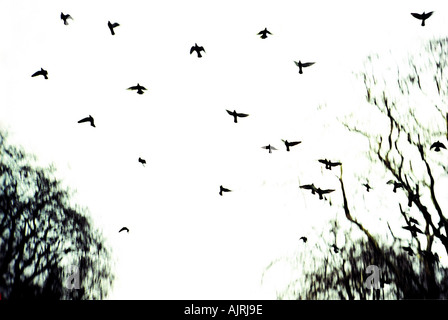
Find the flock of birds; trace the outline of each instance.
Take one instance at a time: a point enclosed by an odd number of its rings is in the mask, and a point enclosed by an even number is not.
[[[320,200],[326,200],[325,195],[335,191],[335,189],[322,189],[316,186],[313,184],[300,185],[300,188],[310,190],[312,195],[318,195]],[[417,226],[418,221],[410,217],[410,224],[402,228],[411,232],[413,237],[422,232]],[[421,20],[421,26],[424,26],[427,19],[432,16],[433,11],[426,13],[411,13],[411,15],[417,19]],[[326,159],[318,159],[319,162],[325,165],[325,169],[330,170],[336,166],[342,166],[341,162],[336,162]],[[238,123],[238,118],[244,118],[249,116],[248,114],[225,109],[232,118],[234,123]],[[198,58],[202,58],[202,53],[206,53],[204,47],[195,43],[190,49],[190,55],[196,52]],[[316,62],[304,62],[299,61],[293,61],[299,69],[298,73],[303,75],[303,69],[312,66]],[[138,83],[126,89],[135,91],[141,96],[147,89]],[[431,145],[430,149],[439,152],[446,147],[442,142],[436,141]],[[79,120],[78,123],[89,123],[91,127],[96,127],[93,117],[90,115]],[[286,148],[286,151],[289,152],[291,147],[298,145],[302,141],[294,141],[282,140]],[[31,75],[34,77],[41,76],[45,79],[49,79],[47,70],[42,68]],[[272,34],[266,27],[257,33],[261,39],[266,39]],[[107,25],[113,37],[115,34],[115,29],[121,25],[116,22],[112,23],[108,20]],[[73,20],[70,14],[61,13],[60,17],[64,25],[68,25],[68,19]],[[396,192],[398,188],[403,188],[402,184],[396,181],[391,180],[386,183],[393,185],[393,192]],[[219,195],[222,196],[227,192],[233,191],[221,185],[219,188]],[[269,144],[269,145],[260,147],[271,152],[278,149]],[[334,243],[331,247],[335,253],[338,253],[340,250]],[[372,188],[367,182],[363,184],[368,193]],[[412,197],[418,195],[418,189],[415,195],[410,195],[408,205],[412,206]],[[139,157],[138,160],[144,167],[146,164],[146,160]],[[119,233],[124,231],[129,232],[128,227],[124,227],[119,230]],[[306,243],[307,237],[303,236],[299,239]],[[412,249],[407,247],[402,247],[411,254]]]

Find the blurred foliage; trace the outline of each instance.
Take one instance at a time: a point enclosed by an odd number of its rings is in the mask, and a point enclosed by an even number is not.
[[[87,210],[71,203],[71,193],[54,177],[55,167],[42,168],[35,165],[36,159],[16,146],[7,145],[7,133],[0,131],[0,292],[3,299],[102,299],[106,297],[112,285],[114,278],[111,269],[111,252],[106,246],[101,233],[93,228],[91,220],[87,214]],[[71,274],[70,266],[76,266],[79,272],[79,289],[68,289],[66,283]]]

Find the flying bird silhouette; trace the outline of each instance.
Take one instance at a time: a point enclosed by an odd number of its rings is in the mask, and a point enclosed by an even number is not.
[[[368,183],[364,183],[363,186],[366,187],[366,191],[369,192],[371,188],[372,189],[373,189]]]
[[[322,200],[324,199],[323,195],[326,194],[330,193],[336,190],[332,189],[324,189],[318,188],[314,191],[319,195],[319,199]]]
[[[266,29],[268,28],[263,29],[265,30],[260,31],[257,35],[261,35],[260,38],[262,39],[266,39],[268,36],[268,34],[271,35],[273,34]]]
[[[225,188],[221,185],[220,188],[219,195],[222,196],[223,194],[223,192],[231,192],[232,190]]]
[[[119,233],[123,231],[127,231],[129,234],[129,229],[126,227],[124,227],[120,229],[119,232]]]
[[[64,24],[64,25],[68,25],[68,23],[67,19],[69,19],[73,20],[73,18],[69,15],[71,14],[63,14],[61,11],[61,16],[59,17],[63,20]]]
[[[141,95],[142,94],[145,92],[142,90],[147,90],[146,88],[140,85],[139,86],[139,82],[136,86],[132,86],[127,89],[130,90],[137,90],[137,93]]]
[[[331,245],[331,246],[333,249],[334,253],[338,253],[340,249],[334,244]]]
[[[298,186],[303,189],[311,190],[311,193],[314,194],[316,193],[317,189],[314,184],[306,184],[308,185],[304,185]]]
[[[119,25],[120,27],[120,24],[116,22],[114,23],[110,23],[112,22],[108,21],[108,26],[112,35],[115,35],[114,28],[118,27]]]
[[[430,150],[434,148],[434,151],[439,152],[440,150],[440,148],[446,149],[445,145],[439,141],[434,142],[432,145],[431,144]]]
[[[308,67],[314,64],[315,64],[315,62],[311,62],[303,63],[299,60],[299,62],[294,61],[294,62],[299,68],[299,74],[302,74],[303,72],[302,68]]]
[[[286,140],[283,140],[282,138],[282,140],[284,143],[286,147],[286,149],[289,153],[290,149],[291,148],[289,147],[294,146],[301,143],[301,141],[298,141],[290,142]]]
[[[423,12],[422,14],[415,13],[411,13],[412,16],[422,21],[421,24],[421,26],[425,26],[425,21],[432,15],[434,11],[432,11],[428,13]]]
[[[410,246],[409,245],[405,247],[403,246],[402,245],[403,250],[407,252],[409,255],[409,256],[413,256],[414,254],[414,252]]]
[[[248,115],[249,114],[242,113],[238,113],[234,110],[235,111],[230,111],[226,109],[227,113],[232,116],[233,116],[234,120],[234,123],[237,123],[237,118],[240,117],[247,117]]]
[[[41,70],[38,71],[32,74],[31,77],[35,77],[41,75],[46,79],[48,79],[48,73],[46,69],[45,71],[42,67]]]
[[[146,160],[141,158],[140,156],[138,159],[138,163],[139,161],[144,167],[146,163]]]
[[[301,236],[299,240],[302,240],[305,244],[307,241],[307,237],[303,236],[302,237]]]
[[[412,225],[408,226],[403,226],[402,228],[411,232],[412,236],[415,237],[417,236],[417,232],[418,233],[424,234],[423,233],[416,225]]]
[[[393,192],[396,193],[397,188],[402,188],[403,186],[403,184],[399,182],[392,180],[390,180],[386,183],[389,184],[393,184],[394,188],[393,187]]]
[[[261,147],[261,148],[269,150],[269,153],[272,153],[272,150],[277,150],[273,145],[272,147],[269,143],[269,145]]]
[[[89,116],[82,119],[77,122],[79,123],[90,122],[90,124],[93,128],[94,126],[95,128],[94,119],[90,114]]]
[[[195,50],[199,59],[200,58],[202,57],[201,52],[204,52],[205,54],[205,50],[202,46],[198,46],[196,42],[195,45],[191,47],[190,52],[191,55]]]
[[[333,162],[329,160],[325,159],[319,159],[318,161],[321,163],[325,164],[325,168],[329,170],[331,170],[332,167],[341,165],[341,162]]]

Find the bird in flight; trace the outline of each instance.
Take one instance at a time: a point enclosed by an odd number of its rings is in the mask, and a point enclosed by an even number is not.
[[[388,184],[392,184],[394,185],[393,192],[396,193],[397,188],[402,188],[403,186],[403,184],[399,182],[391,180],[390,180],[386,183]]]
[[[341,165],[341,162],[333,162],[329,160],[325,159],[319,159],[318,161],[324,164],[325,164],[325,168],[329,170],[331,170],[332,167],[336,166]]]
[[[34,73],[33,73],[31,77],[35,77],[41,75],[46,79],[48,79],[48,72],[42,68],[40,68],[42,69],[38,71]]]
[[[108,21],[108,26],[110,30],[112,35],[115,35],[114,28],[118,26],[120,26],[120,24],[116,22],[114,23],[110,23],[112,22]]]
[[[69,19],[73,20],[73,18],[69,15],[71,14],[63,14],[61,11],[61,16],[59,17],[63,20],[64,24],[64,25],[68,25],[68,23],[67,19]]]
[[[286,149],[289,153],[290,149],[291,148],[289,147],[294,146],[301,143],[301,141],[298,141],[290,142],[286,140],[283,140],[282,138],[282,140],[284,143],[286,147]]]
[[[423,12],[422,14],[415,13],[411,13],[412,16],[422,21],[421,26],[425,26],[425,22],[433,13],[433,11],[427,13]]]
[[[145,92],[142,90],[147,90],[146,88],[140,85],[139,86],[139,82],[136,86],[132,86],[127,89],[130,90],[137,90],[137,93],[141,95],[142,94]]]
[[[198,58],[201,58],[202,57],[201,52],[203,51],[205,54],[205,48],[204,50],[203,46],[198,46],[196,42],[195,45],[191,47],[190,52],[191,55],[195,50],[197,53]]]
[[[409,256],[413,256],[414,254],[414,252],[410,246],[409,245],[405,247],[403,246],[402,245],[403,250],[407,252],[409,255]]]
[[[94,120],[92,116],[90,114],[89,116],[82,119],[77,122],[79,123],[90,122],[90,125],[93,127],[95,127]]]
[[[336,190],[332,189],[324,189],[318,188],[314,191],[319,195],[319,199],[322,200],[324,199],[323,195],[326,194],[330,193]]]
[[[124,227],[120,229],[119,232],[119,233],[123,231],[127,231],[129,234],[129,229],[126,227]]]
[[[260,31],[257,35],[260,35],[261,40],[262,39],[266,39],[268,36],[268,34],[271,35],[273,34],[266,29],[268,28],[263,29],[265,30]]]
[[[141,158],[140,156],[138,159],[138,160],[144,167],[146,163],[146,160]]]
[[[430,150],[434,148],[434,151],[439,152],[440,150],[440,148],[446,149],[445,145],[439,141],[434,142],[432,145],[431,144]]]
[[[306,243],[308,239],[306,238],[308,237],[303,236],[302,237],[301,236],[299,240],[301,240],[305,243]]]
[[[366,191],[369,192],[371,188],[372,189],[373,189],[368,183],[364,183],[363,186],[366,187]]]
[[[231,192],[232,190],[226,188],[221,185],[220,188],[219,195],[222,196],[223,194],[223,192]]]
[[[408,226],[403,226],[402,228],[411,232],[412,236],[415,237],[417,236],[417,232],[418,233],[424,234],[423,233],[416,225],[412,225]]]
[[[311,190],[311,193],[314,194],[316,193],[317,189],[314,184],[306,184],[308,185],[304,185],[298,186],[303,189]]]
[[[303,72],[302,68],[308,67],[314,64],[315,64],[315,62],[311,62],[303,63],[299,60],[299,62],[294,61],[294,62],[299,68],[299,74],[302,74]]]
[[[233,116],[234,120],[234,123],[237,123],[237,118],[240,117],[247,117],[248,115],[249,114],[242,113],[238,113],[234,110],[235,111],[231,111],[226,109],[227,113],[232,116]]]
[[[273,145],[272,147],[269,143],[269,145],[261,147],[261,148],[269,150],[269,153],[272,153],[272,150],[277,150]]]

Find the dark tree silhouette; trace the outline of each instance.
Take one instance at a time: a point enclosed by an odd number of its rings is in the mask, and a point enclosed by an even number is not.
[[[66,189],[54,176],[55,167],[43,168],[35,165],[35,157],[25,153],[21,148],[7,144],[7,133],[0,131],[0,292],[2,299],[102,299],[106,297],[114,280],[111,263],[111,252],[100,233],[93,226],[86,209],[73,204],[71,200],[72,192]]]

